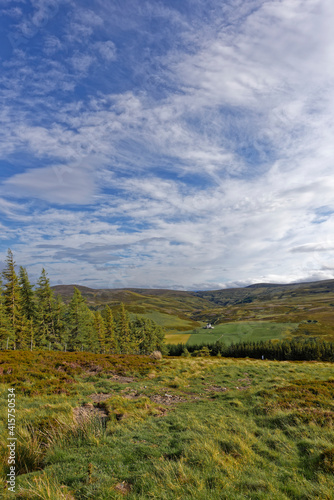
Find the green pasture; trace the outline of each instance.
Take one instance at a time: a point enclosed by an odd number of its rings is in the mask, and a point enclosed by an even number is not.
[[[298,327],[298,323],[282,323],[260,322],[237,322],[235,323],[227,323],[214,326],[214,330],[207,330],[200,328],[187,332],[183,332],[183,334],[191,334],[187,342],[188,345],[204,343],[208,344],[217,342],[218,340],[222,341],[227,345],[244,341],[264,341],[272,339],[282,339],[288,336]],[[169,335],[168,341],[171,343],[176,343],[169,340],[174,336],[173,335]]]
[[[178,334],[172,333],[165,335],[165,342],[168,344],[175,344],[173,345],[182,344],[186,344],[189,339],[191,335],[192,334],[186,333],[187,334],[181,333]]]
[[[151,310],[145,313],[134,314],[136,316],[146,318],[152,320],[160,326],[165,328],[166,333],[173,333],[185,331],[189,334],[189,330],[195,327],[198,323],[190,319],[185,319],[181,318],[176,315],[164,313],[157,310]]]

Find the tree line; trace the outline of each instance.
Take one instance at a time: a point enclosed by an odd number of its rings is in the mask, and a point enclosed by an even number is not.
[[[156,350],[164,351],[164,330],[150,319],[136,317],[132,320],[122,303],[119,308],[115,315],[108,305],[101,310],[92,311],[76,287],[68,305],[64,304],[60,296],[54,294],[44,267],[35,287],[30,283],[27,270],[21,266],[17,275],[16,266],[12,251],[8,250],[5,267],[0,276],[0,349],[13,349],[30,350],[41,349],[79,351],[88,351],[98,353],[127,354],[149,354]]]
[[[299,339],[276,341],[271,340],[267,341],[247,342],[233,343],[227,346],[221,341],[209,345],[205,343],[190,346],[182,344],[167,346],[168,352],[170,356],[217,356],[243,358],[248,357],[258,359],[262,359],[277,360],[281,361],[286,360],[292,360],[296,361],[301,360],[309,361],[313,360],[334,362],[334,342],[321,341],[315,338],[307,339]]]

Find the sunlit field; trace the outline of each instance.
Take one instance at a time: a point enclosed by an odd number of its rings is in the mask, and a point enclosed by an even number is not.
[[[14,498],[4,488],[6,474],[8,469],[6,455],[6,403],[8,387],[15,387],[17,402],[17,462],[18,472],[16,498],[27,499],[145,499],[149,498],[170,499],[334,499],[334,381],[332,364],[316,362],[284,362],[214,358],[168,358],[156,360],[143,356],[105,356],[92,354],[7,352],[0,355],[1,389],[1,465],[3,498]]]
[[[174,343],[183,342],[189,345],[204,343],[212,344],[219,340],[223,342],[227,345],[234,343],[252,341],[264,341],[274,339],[278,340],[291,337],[291,333],[298,327],[298,323],[285,323],[263,322],[256,322],[245,322],[229,323],[214,325],[213,329],[198,328],[185,333],[189,334],[188,340],[185,336],[180,340],[174,342],[174,338],[178,334],[170,335],[166,338],[166,343]]]

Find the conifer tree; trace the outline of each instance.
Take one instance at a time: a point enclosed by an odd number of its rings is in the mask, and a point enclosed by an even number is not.
[[[37,306],[38,308],[38,324],[36,340],[38,347],[42,347],[52,343],[52,344],[56,342],[55,320],[55,300],[53,291],[51,289],[49,280],[47,277],[47,273],[43,267],[41,275],[37,283],[38,287],[36,291],[38,302]]]
[[[15,270],[15,262],[11,251],[9,248],[6,260],[6,266],[2,274],[5,280],[3,295],[4,297],[4,304],[10,323],[12,331],[16,334],[16,328],[17,324],[20,314],[20,290],[17,276]]]
[[[96,331],[94,327],[94,315],[88,307],[85,300],[78,289],[74,287],[74,292],[68,308],[67,317],[69,329],[69,336],[68,340],[70,349],[77,351],[84,350],[88,350],[97,351],[99,346]]]
[[[16,349],[26,350],[30,347],[31,337],[33,335],[32,330],[32,326],[30,320],[29,321],[23,313],[17,318],[16,329],[16,334],[15,338],[16,342]]]
[[[58,349],[63,349],[63,345],[67,340],[67,326],[65,320],[66,311],[66,307],[62,300],[60,295],[56,295],[54,310],[54,323],[57,343],[59,344],[56,347],[60,348]]]
[[[147,318],[139,318],[137,317],[131,324],[132,337],[135,341],[135,346],[137,351],[141,354],[149,354],[156,350],[163,351],[165,350],[164,345],[164,330],[158,325],[154,321]]]
[[[102,317],[101,313],[97,310],[94,315],[94,324],[99,344],[99,349],[100,353],[105,353],[106,351],[105,336],[105,324]]]
[[[118,352],[118,344],[116,338],[116,331],[115,324],[112,312],[109,306],[106,306],[103,312],[103,314],[105,325],[105,338],[106,352],[114,354]]]
[[[28,274],[25,268],[20,266],[19,276],[20,294],[20,298],[21,310],[28,320],[36,321],[37,312],[36,303],[33,287],[29,280]]]
[[[7,344],[7,340],[13,343],[14,339],[14,333],[11,326],[10,321],[5,309],[3,291],[1,277],[0,280],[0,345],[4,348]]]
[[[133,349],[132,342],[130,326],[130,321],[128,313],[127,313],[124,305],[122,302],[117,322],[117,337],[120,350],[121,354],[127,354],[132,353]]]

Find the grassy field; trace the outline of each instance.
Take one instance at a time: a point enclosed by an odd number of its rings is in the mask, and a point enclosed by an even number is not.
[[[167,343],[186,343],[192,345],[202,343],[214,343],[219,340],[224,342],[227,345],[243,341],[255,341],[286,338],[291,336],[291,333],[297,329],[298,324],[288,323],[258,322],[244,322],[228,323],[217,325],[211,330],[206,330],[202,328],[198,328],[184,333],[190,335],[187,340],[185,336],[174,334],[169,335],[165,338]],[[176,342],[176,338],[181,339]]]
[[[190,320],[189,318],[181,318],[175,315],[165,313],[155,310],[144,313],[134,314],[130,316],[135,316],[147,318],[152,320],[160,326],[164,328],[167,334],[177,331],[187,331],[199,325],[198,323]]]
[[[191,335],[191,333],[186,334],[188,333],[182,334],[183,333],[179,333],[175,334],[166,334],[165,337],[165,342],[168,344],[186,344],[189,339]]]
[[[15,387],[17,403],[17,434],[16,463],[18,474],[15,498],[35,500],[86,499],[103,500],[127,498],[131,499],[241,500],[334,499],[334,381],[332,364],[315,362],[277,362],[215,358],[169,358],[158,361],[138,356],[104,356],[76,353],[34,353],[6,352],[0,354],[0,447],[1,490],[5,499],[14,497],[4,489],[7,467],[7,387]]]

